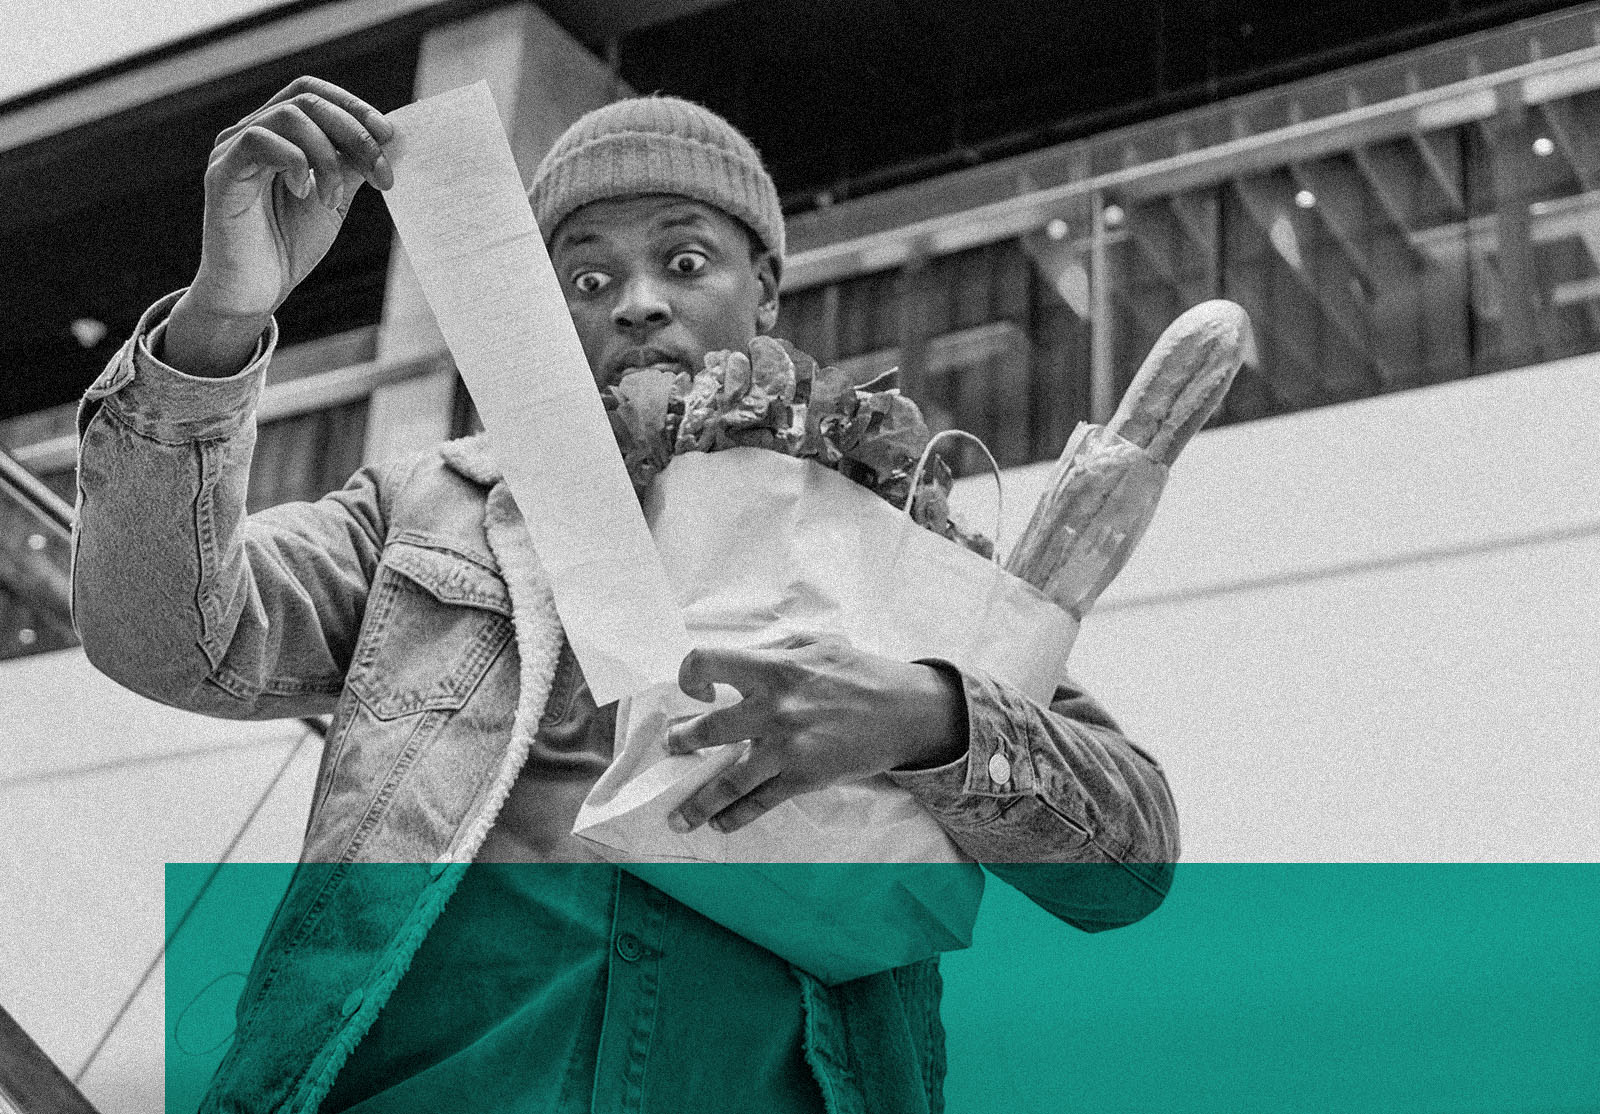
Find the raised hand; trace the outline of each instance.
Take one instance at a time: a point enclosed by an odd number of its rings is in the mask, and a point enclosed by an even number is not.
[[[219,134],[208,163],[201,263],[194,282],[171,313],[163,357],[177,369],[196,375],[228,375],[244,367],[267,320],[327,252],[363,180],[385,190],[394,182],[382,148],[393,136],[393,128],[375,108],[340,87],[313,77],[300,77],[248,116]]]

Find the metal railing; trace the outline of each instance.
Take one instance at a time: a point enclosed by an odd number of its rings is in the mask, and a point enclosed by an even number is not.
[[[70,583],[66,574],[42,552],[30,552],[22,545],[13,545],[10,539],[0,538],[0,582],[34,605],[70,624]],[[23,507],[35,517],[43,528],[59,540],[70,541],[74,516],[73,508],[8,453],[0,448],[0,497]],[[320,738],[326,738],[328,724],[321,717],[304,717],[300,721]]]
[[[984,359],[903,379],[915,400],[945,423],[1027,446],[1005,462],[1051,459],[1077,420],[1104,421],[1163,328],[1189,305],[1219,296],[1242,304],[1256,325],[1255,340],[1216,424],[1256,420],[1600,351],[1600,2],[861,198],[792,219],[783,295],[797,344],[828,363],[852,360],[874,350],[913,353],[940,334],[1010,321],[1026,340],[1011,359]]]
[[[71,644],[70,581],[62,556],[70,539],[74,510],[29,470],[0,449],[0,500],[22,510],[22,515],[8,514],[10,521],[32,522],[32,529],[0,531],[0,584],[29,605],[34,616],[27,631],[32,639],[34,626],[56,633],[44,645]]]
[[[97,1109],[12,1016],[0,1006],[0,1114],[99,1114]]]

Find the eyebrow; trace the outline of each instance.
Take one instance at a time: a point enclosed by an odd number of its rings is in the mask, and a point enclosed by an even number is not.
[[[654,231],[665,232],[686,228],[701,230],[712,227],[703,214],[690,210],[667,217]],[[552,250],[570,249],[602,242],[602,237],[598,232],[590,231],[579,234],[564,232],[557,236],[551,245]]]
[[[664,231],[687,227],[702,228],[711,226],[701,213],[689,211],[671,217],[663,221],[659,228]]]
[[[582,246],[598,242],[600,238],[598,234],[593,232],[587,232],[580,235],[574,235],[569,232],[563,232],[554,241],[551,246],[553,250]]]

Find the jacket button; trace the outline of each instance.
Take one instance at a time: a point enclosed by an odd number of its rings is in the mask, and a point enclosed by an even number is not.
[[[344,1001],[341,1007],[341,1013],[346,1018],[352,1016],[360,1007],[364,999],[364,993],[358,989],[351,992]]]
[[[643,955],[643,946],[638,937],[630,933],[622,933],[617,938],[615,944],[616,951],[621,958],[629,962],[636,962]]]
[[[991,780],[998,785],[1004,785],[1009,784],[1011,777],[1011,764],[1004,753],[997,751],[991,756],[987,764],[987,771]]]

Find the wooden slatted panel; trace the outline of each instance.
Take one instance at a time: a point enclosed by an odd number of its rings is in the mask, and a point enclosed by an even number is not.
[[[1073,425],[1087,415],[1088,332],[1014,241],[1005,241],[930,260],[920,278],[924,300],[913,319],[928,341],[921,381],[907,392],[920,403],[933,429],[957,427],[982,437],[1003,467],[1054,457],[1063,447]],[[859,381],[903,361],[906,282],[892,270],[784,294],[779,333],[822,361],[845,365]],[[982,458],[955,447],[948,453],[958,472],[974,471]],[[836,324],[829,325],[830,300],[836,303]]]
[[[1089,390],[1090,341],[1086,323],[1066,306],[1054,290],[1042,281],[1030,283],[1030,335],[1032,355],[1029,398],[1030,455],[1037,460],[1058,457],[1078,421],[1087,419],[1090,405]]]
[[[312,500],[342,486],[361,465],[368,405],[366,399],[278,421],[262,426],[252,464],[247,508],[252,512],[291,500]]]
[[[1121,394],[1161,330],[1186,308],[1208,297],[1227,297],[1244,305],[1255,324],[1259,359],[1243,370],[1213,425],[1261,418],[1600,349],[1600,164],[1600,91],[1587,91],[1514,112],[1505,101],[1494,118],[1405,133],[1351,134],[1348,148],[1284,149],[1279,165],[1253,165],[1230,179],[1164,197],[1146,188],[1111,201],[1105,248],[1113,392]],[[939,368],[931,358],[915,391],[933,419],[980,433],[1007,461],[1051,458],[1085,409],[1079,390],[1088,368],[1087,322],[1095,301],[1082,207],[1064,208],[1019,241],[995,243],[926,260],[920,316],[894,306],[904,287],[890,271],[786,295],[785,325],[803,348],[834,359],[860,357],[859,370],[907,341],[889,336],[894,321],[916,321],[931,345],[986,324],[1010,320],[1027,334],[1026,370],[984,359],[969,369]],[[826,297],[838,301],[837,331],[827,327]]]
[[[825,362],[832,362],[838,358],[836,338],[828,336],[824,318],[829,291],[836,287],[820,286],[803,290],[783,293],[781,301],[780,323],[777,332],[803,351]]]

